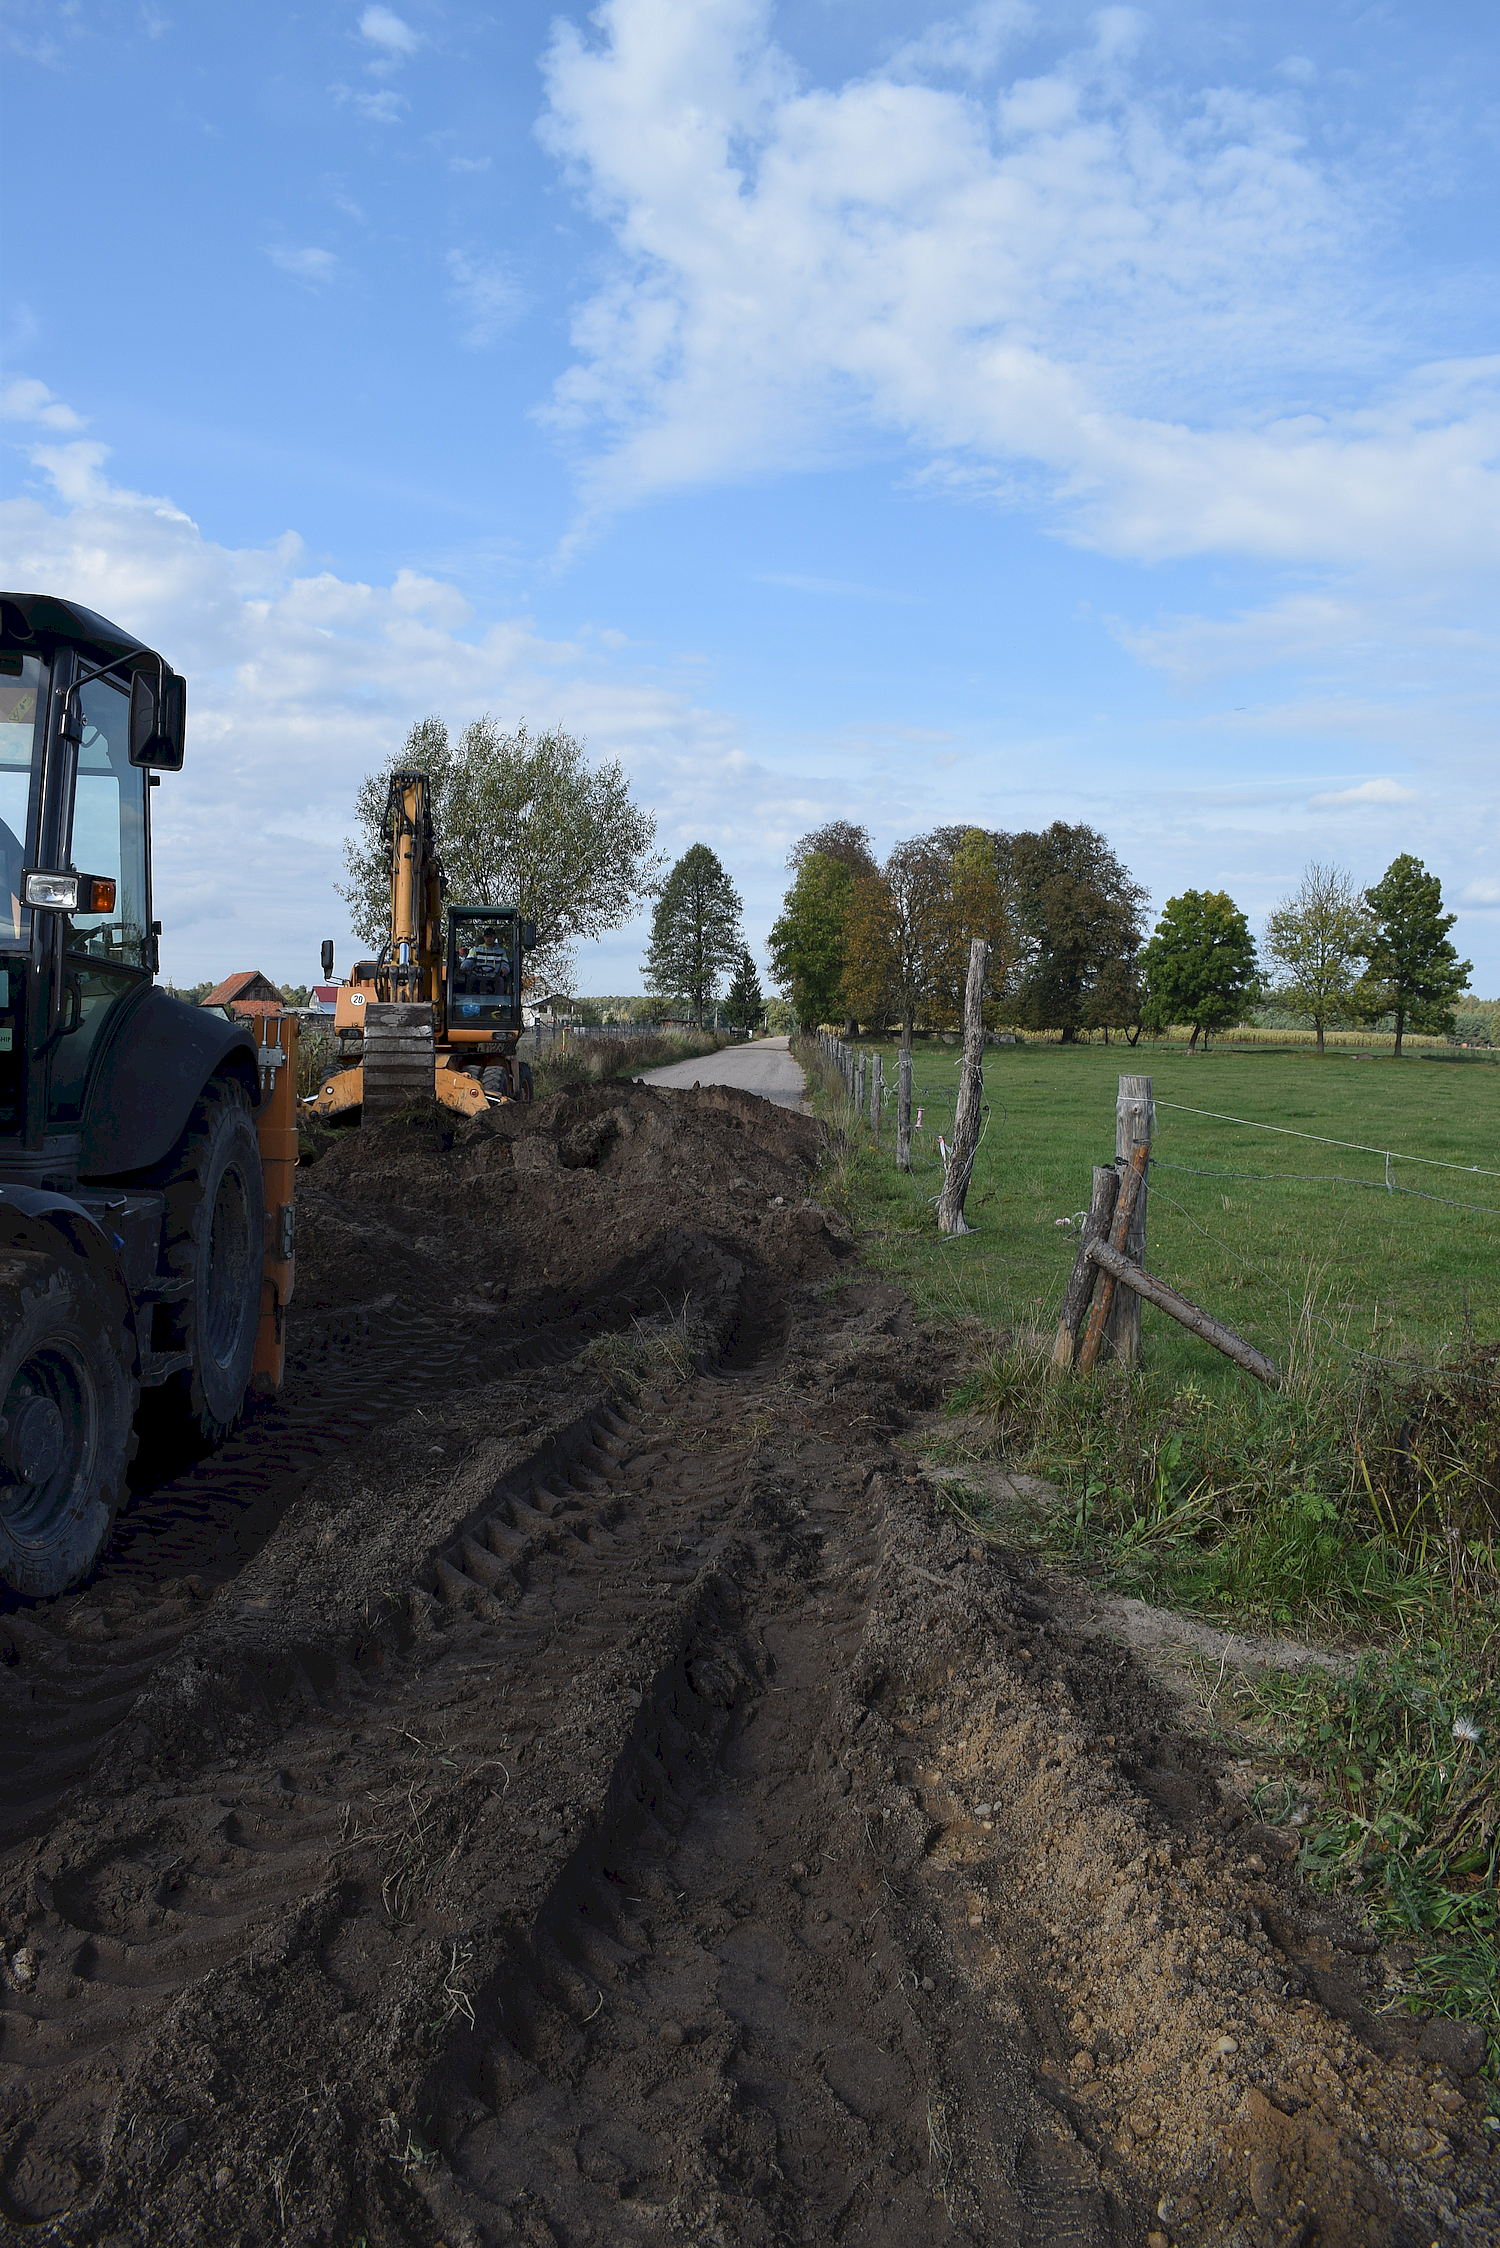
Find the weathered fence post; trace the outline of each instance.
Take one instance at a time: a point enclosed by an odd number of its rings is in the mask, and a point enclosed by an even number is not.
[[[1136,1149],[1144,1145],[1149,1151],[1154,1132],[1154,1108],[1151,1077],[1123,1075],[1119,1078],[1115,1167],[1122,1181]],[[1129,1289],[1116,1291],[1102,1356],[1115,1356],[1128,1366],[1138,1363],[1140,1349],[1140,1295]],[[1133,1263],[1145,1267],[1146,1257],[1148,1178],[1142,1174],[1128,1233],[1119,1248]]]
[[[964,1220],[964,1205],[979,1139],[983,1088],[983,993],[988,947],[984,939],[972,939],[965,996],[963,1054],[953,1139],[946,1176],[938,1205],[939,1232],[950,1235],[972,1232]]]
[[[899,1052],[898,1067],[897,1139],[896,1159],[898,1169],[909,1172],[911,1167],[912,1092],[912,1073],[913,1061],[911,1049],[903,1044]]]
[[[1120,1186],[1119,1174],[1112,1165],[1094,1167],[1091,1207],[1084,1221],[1080,1246],[1062,1305],[1051,1364],[1060,1372],[1072,1367],[1076,1355],[1080,1332],[1095,1290],[1099,1268],[1090,1260],[1089,1249],[1095,1241],[1108,1239]]]
[[[870,1098],[870,1123],[874,1136],[879,1139],[883,1093],[883,1059],[877,1052],[871,1059]]]
[[[854,1102],[856,1112],[862,1114],[865,1104],[866,1058],[862,1053],[858,1059],[855,1075]]]

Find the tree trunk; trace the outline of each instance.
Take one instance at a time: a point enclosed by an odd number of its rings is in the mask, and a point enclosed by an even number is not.
[[[1323,1057],[1325,1052],[1324,1037],[1324,1021],[1320,1018],[1315,1016],[1316,1044],[1316,1050],[1319,1057]]]
[[[971,1231],[964,1220],[964,1206],[980,1132],[983,1085],[983,988],[988,945],[977,937],[971,943],[964,1012],[964,1038],[960,1087],[947,1172],[938,1207],[939,1231],[953,1236]]]
[[[1195,1023],[1192,1027],[1188,1051],[1191,1052],[1195,1050],[1199,1034],[1199,1025]]]
[[[1395,1011],[1396,1017],[1394,1057],[1400,1058],[1402,1050],[1405,1016],[1404,1008],[1398,1005]]]
[[[900,1048],[898,1056],[897,1161],[898,1168],[909,1173],[911,1167],[912,1087],[913,1058],[909,1042]]]

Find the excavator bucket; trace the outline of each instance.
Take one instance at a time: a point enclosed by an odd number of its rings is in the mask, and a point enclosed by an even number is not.
[[[376,1121],[413,1102],[434,1099],[435,1053],[432,1005],[425,1003],[370,1003],[365,1009],[362,1100],[364,1121]]]

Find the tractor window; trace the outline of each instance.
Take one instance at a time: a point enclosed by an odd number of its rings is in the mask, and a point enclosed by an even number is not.
[[[72,918],[68,951],[140,970],[148,965],[148,951],[144,801],[146,774],[128,762],[128,696],[110,682],[101,678],[86,685],[79,694],[84,728],[78,756],[70,856],[73,867],[81,873],[113,878],[118,886],[113,913]]]
[[[20,880],[27,853],[32,803],[37,707],[45,687],[45,669],[36,655],[0,654],[0,939],[28,939],[31,914],[20,905]]]

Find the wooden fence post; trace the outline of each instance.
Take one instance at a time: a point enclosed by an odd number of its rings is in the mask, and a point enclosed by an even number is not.
[[[877,1052],[871,1060],[870,1095],[870,1122],[872,1131],[878,1143],[880,1131],[883,1094],[883,1059]]]
[[[857,1112],[862,1114],[865,1105],[866,1057],[861,1053],[858,1059],[855,1075],[854,1104]]]
[[[913,1061],[911,1049],[903,1044],[899,1052],[898,1067],[897,1139],[896,1159],[898,1169],[909,1172],[911,1167],[912,1092],[912,1071]]]
[[[1136,1149],[1144,1145],[1149,1150],[1154,1134],[1154,1106],[1150,1076],[1121,1075],[1117,1102],[1116,1169],[1122,1181]],[[1118,1357],[1127,1367],[1137,1364],[1140,1352],[1140,1297],[1134,1290],[1116,1290],[1102,1357]],[[1119,1246],[1127,1259],[1144,1268],[1146,1261],[1148,1178],[1142,1175],[1127,1236]]]
[[[972,1231],[965,1222],[964,1206],[981,1128],[984,1038],[982,1016],[983,994],[988,947],[984,939],[974,938],[971,947],[965,997],[963,1051],[959,1091],[948,1167],[938,1206],[939,1231],[953,1236]]]
[[[1120,1187],[1119,1175],[1113,1166],[1094,1167],[1091,1207],[1084,1221],[1081,1243],[1062,1305],[1052,1358],[1053,1367],[1061,1372],[1073,1366],[1083,1322],[1092,1301],[1099,1269],[1092,1261],[1088,1252],[1095,1241],[1108,1238]]]

